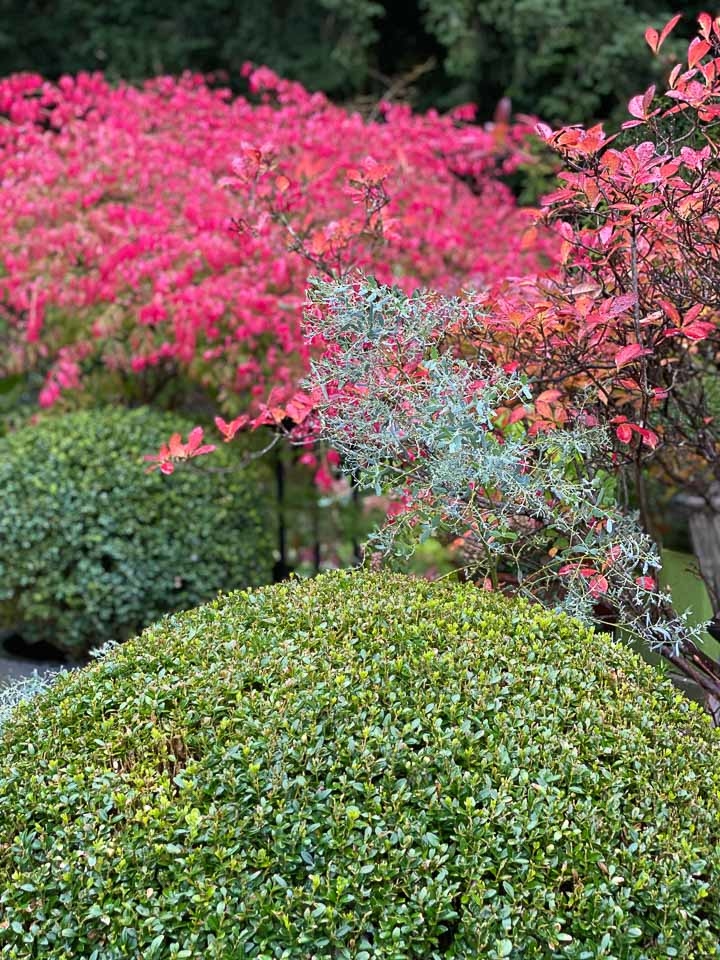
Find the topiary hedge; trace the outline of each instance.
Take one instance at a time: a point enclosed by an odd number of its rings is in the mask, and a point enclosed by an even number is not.
[[[64,676],[30,705],[19,705],[0,743],[0,956],[12,958],[223,958],[351,958],[355,960],[431,958],[708,958],[720,956],[720,749],[707,718],[634,654],[565,617],[459,585],[440,585],[394,576],[342,572],[224,597],[196,610],[170,617],[92,666]]]
[[[186,434],[192,426],[174,416],[146,409],[111,409],[81,412],[51,419],[0,439],[0,626],[17,625],[29,641],[45,640],[79,655],[92,646],[128,637],[168,611],[194,606],[224,589],[269,582],[273,563],[270,525],[262,509],[263,475],[255,469],[237,469],[238,462],[226,448],[217,451],[208,465],[212,472],[190,466],[169,477],[146,473],[141,454],[156,450],[176,429]]]

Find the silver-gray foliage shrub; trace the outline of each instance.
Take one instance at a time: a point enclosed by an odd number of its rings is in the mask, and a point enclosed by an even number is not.
[[[314,363],[308,385],[318,400],[323,436],[337,449],[360,487],[394,500],[393,516],[373,538],[370,547],[386,555],[407,557],[419,542],[432,536],[461,542],[469,575],[496,590],[510,584],[517,592],[590,622],[605,611],[618,618],[627,632],[668,653],[698,639],[702,630],[674,612],[669,594],[657,587],[656,574],[662,564],[654,544],[640,527],[636,516],[618,506],[615,491],[616,479],[608,469],[611,443],[608,433],[580,408],[575,411],[569,427],[534,433],[522,419],[512,422],[509,411],[534,403],[531,389],[521,374],[507,373],[481,355],[469,355],[452,333],[468,320],[466,302],[421,291],[410,296],[368,278],[313,282],[306,322],[309,338],[329,345]]]

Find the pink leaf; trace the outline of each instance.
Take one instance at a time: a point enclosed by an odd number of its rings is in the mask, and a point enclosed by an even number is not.
[[[675,14],[663,28],[660,35],[656,52],[664,42],[667,37],[672,31],[682,17],[682,14]]]
[[[168,445],[168,455],[173,458],[178,457],[183,458],[186,454],[186,448],[182,441],[181,433],[174,433],[170,438]]]
[[[651,351],[639,344],[630,344],[622,348],[615,356],[615,364],[618,369],[642,356],[649,354]]]
[[[712,27],[712,19],[708,13],[699,13],[698,20],[700,27],[700,34],[704,39],[709,40]]]
[[[540,138],[546,142],[548,142],[552,138],[553,134],[552,128],[546,124],[540,122],[535,125],[535,131]]]
[[[217,428],[224,438],[224,442],[230,442],[239,430],[246,426],[249,421],[248,415],[240,415],[229,423],[225,421],[220,417],[216,417],[214,422]]]
[[[616,296],[607,302],[608,306],[606,315],[611,318],[614,318],[630,309],[636,302],[636,296],[631,293]]]
[[[645,39],[653,52],[653,53],[657,53],[659,42],[659,36],[658,31],[651,27],[649,27],[645,32]]]
[[[507,422],[509,426],[510,425],[519,422],[527,416],[527,411],[524,406],[518,406],[513,409]]]
[[[655,432],[647,428],[637,428],[639,435],[640,435],[642,444],[652,449],[656,448],[659,442],[659,437]]]
[[[631,442],[633,434],[633,427],[629,424],[625,423],[619,425],[616,429],[616,436],[621,443],[628,444]]]
[[[641,120],[645,120],[648,116],[648,112],[655,94],[656,88],[652,84],[643,95],[638,95],[632,98],[628,105],[628,109],[631,115]]]
[[[642,95],[636,95],[628,102],[628,112],[634,117],[640,120],[645,120],[646,112],[644,105]]]
[[[199,426],[192,429],[189,434],[186,449],[187,456],[193,456],[202,442],[204,432],[202,427]]]
[[[554,402],[562,397],[561,391],[556,389],[550,389],[544,391],[536,397],[536,402]]]

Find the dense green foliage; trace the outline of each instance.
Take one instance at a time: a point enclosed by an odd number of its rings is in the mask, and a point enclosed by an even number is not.
[[[438,39],[446,52],[445,72],[459,83],[454,94],[492,105],[492,97],[510,96],[516,109],[537,114],[549,122],[585,122],[610,115],[619,105],[623,108],[631,95],[647,87],[649,76],[661,77],[665,69],[643,44],[643,31],[650,25],[662,26],[676,9],[662,0],[489,0],[422,0],[427,27]],[[693,10],[691,4],[685,8],[691,30]]]
[[[189,431],[185,421],[144,408],[130,411],[120,409],[82,412],[56,418],[0,438],[0,545],[0,625],[17,625],[29,641],[43,639],[74,653],[131,635],[167,611],[190,607],[213,596],[218,590],[269,582],[273,563],[271,529],[262,511],[259,487],[267,482],[255,469],[238,469],[239,459],[223,449],[214,454],[211,473],[190,466],[171,477],[146,474],[140,456],[154,449],[175,430]]]
[[[0,953],[7,958],[241,958],[503,958],[708,958],[720,956],[720,759],[717,739],[708,719],[630,651],[564,617],[463,585],[417,581],[393,575],[342,572],[224,597],[196,610],[171,616],[85,670],[63,676],[31,705],[19,705],[0,742]]]

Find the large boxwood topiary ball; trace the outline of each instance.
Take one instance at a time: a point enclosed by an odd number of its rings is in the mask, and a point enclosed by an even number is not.
[[[707,718],[631,652],[566,618],[463,586],[431,584],[395,576],[338,573],[230,596],[165,620],[88,669],[65,676],[29,706],[19,706],[0,742],[0,955],[15,958],[243,958],[517,958],[708,958],[720,955],[720,748]]]
[[[272,578],[272,527],[262,509],[264,476],[255,469],[239,469],[239,457],[225,447],[199,466],[189,465],[170,477],[146,473],[141,454],[154,451],[176,430],[187,434],[192,425],[173,416],[146,409],[107,409],[82,412],[51,419],[0,439],[0,626],[17,626],[29,641],[44,640],[79,655],[91,647],[130,636],[168,611],[194,606],[223,589],[266,583]]]

